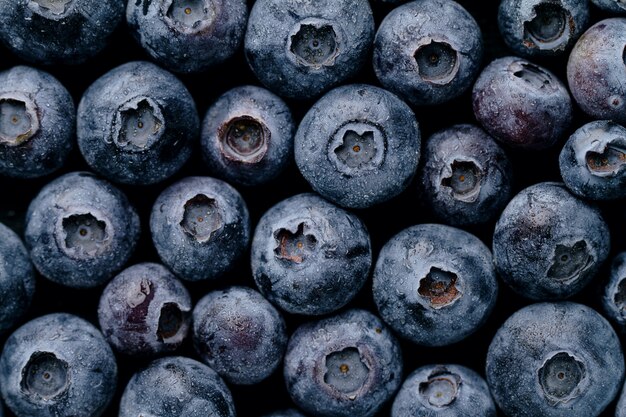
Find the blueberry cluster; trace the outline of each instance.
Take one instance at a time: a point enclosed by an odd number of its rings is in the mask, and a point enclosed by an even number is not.
[[[0,0],[0,417],[626,417],[625,359],[626,319],[626,0],[37,0]]]

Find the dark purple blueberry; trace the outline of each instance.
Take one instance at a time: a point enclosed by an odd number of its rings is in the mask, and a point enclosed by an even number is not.
[[[476,118],[486,131],[496,139],[508,145],[533,150],[545,149],[554,145],[566,132],[572,120],[572,103],[567,89],[555,75],[546,69],[523,59],[515,57],[498,58],[485,68],[474,85],[472,95],[473,109]]]
[[[414,343],[426,346],[442,346],[452,344],[465,338],[482,326],[492,311],[496,301],[498,288],[491,252],[478,238],[462,230],[447,226],[434,224],[423,224],[406,229],[395,236],[381,249],[373,276],[373,296],[382,319],[400,335]]]
[[[113,352],[99,331],[90,323],[74,315],[63,313],[55,313],[36,318],[16,330],[6,341],[0,360],[0,389],[7,406],[17,417],[49,417],[70,416],[93,417],[101,416],[112,399],[115,392],[117,380],[117,366]]]
[[[137,61],[121,65],[108,72],[93,83],[85,92],[78,106],[77,127],[78,145],[83,156],[92,169],[111,180],[117,182],[141,185],[157,183],[173,175],[185,164],[191,154],[191,148],[199,133],[199,119],[194,101],[186,87],[172,74],[149,62]]]
[[[231,287],[224,290],[210,292],[198,302],[193,311],[193,335],[194,345],[201,359],[229,383],[245,385],[257,384],[271,375],[282,362],[288,339],[284,320],[278,311],[258,292],[245,287]]]
[[[418,368],[408,376],[395,398],[390,417],[407,417],[411,416],[434,417],[464,417],[469,416],[496,417],[496,407],[486,382],[478,373],[464,366],[452,364],[448,365],[428,365]]]
[[[148,356],[173,352],[182,344],[190,327],[192,305],[189,293],[180,281],[168,270],[160,264],[152,263],[140,263],[127,268],[111,280],[104,290],[100,299],[98,310],[98,320],[104,336],[115,350],[127,355]]]
[[[361,84],[353,84],[337,88],[324,95],[306,114],[300,124],[296,134],[294,146],[295,159],[299,170],[315,191],[336,204],[351,208],[366,208],[393,198],[407,188],[413,178],[419,161],[421,141],[419,127],[413,111],[395,95],[378,87]]]
[[[498,15],[498,25],[504,41],[516,54],[527,57],[563,55],[571,48],[587,27],[589,19],[589,0],[504,0],[500,3]]]
[[[73,172],[62,176],[47,184],[31,202],[26,215],[25,240],[35,267],[45,277],[62,285],[78,288],[96,287],[107,282],[124,266],[133,253],[140,233],[139,217],[124,194],[108,182],[100,179],[87,172]]]
[[[385,17],[376,34],[374,45],[373,64],[376,75],[383,86],[414,105],[431,105],[446,102],[460,95],[471,86],[479,72],[483,53],[483,43],[480,28],[472,16],[458,2],[447,0],[417,0],[396,8]]]
[[[123,393],[120,404],[119,417],[213,417],[235,417],[235,409],[232,396],[227,386],[215,371],[203,364],[195,360],[179,356],[174,356],[155,360],[146,367],[132,376]]]
[[[284,364],[284,376],[290,396],[297,405],[312,415],[323,417],[372,417],[394,394],[400,385],[402,377],[402,358],[399,343],[379,318],[364,310],[349,310],[344,313],[301,325],[290,338]]]
[[[613,259],[610,270],[609,276],[609,280],[605,287],[604,295],[602,299],[602,303],[607,317],[615,323],[622,333],[626,333],[626,252],[621,252]]]
[[[188,281],[213,280],[227,272],[246,250],[250,239],[250,220],[247,207],[241,195],[226,182],[208,177],[187,177],[166,188],[159,196],[153,206],[150,219],[150,228],[154,245],[163,263],[179,277]]]
[[[35,273],[28,253],[22,241],[18,235],[0,222],[0,336],[17,323],[30,307],[35,289]]]
[[[252,273],[260,292],[272,302],[289,313],[312,315],[327,314],[344,306],[358,293],[367,279],[372,261],[372,255],[369,235],[364,224],[354,215],[313,194],[300,194],[282,201],[271,208],[263,215],[255,230],[251,252]]]
[[[503,212],[495,227],[493,242],[493,252],[496,268],[503,281],[521,296],[535,300],[563,299],[572,296],[581,290],[592,280],[607,257],[610,249],[610,236],[609,229],[598,209],[571,194],[563,184],[545,182],[534,185],[523,190],[512,199]]]
[[[584,112],[596,119],[611,119],[618,123],[626,124],[626,67],[626,18],[609,18],[595,24],[584,33],[575,45],[569,57],[567,68],[567,76],[570,90],[575,100]]]
[[[0,175],[22,178],[38,177],[52,173],[63,165],[74,145],[75,125],[75,108],[73,100],[69,93],[58,80],[46,72],[28,66],[17,66],[0,73]]]
[[[295,126],[289,108],[280,98],[269,91],[262,88],[251,86],[241,86],[228,91],[224,94],[209,108],[202,123],[201,146],[204,159],[212,173],[217,176],[238,184],[250,186],[261,184],[277,177],[293,159],[293,141]]]
[[[156,62],[174,72],[184,73],[201,72],[221,63],[232,56],[241,45],[246,27],[248,12],[245,0],[128,0],[126,10],[126,20],[132,36]]]
[[[245,52],[249,65],[257,77],[266,87],[279,95],[299,100],[313,98],[342,83],[357,74],[366,63],[374,35],[374,21],[371,8],[367,0],[257,0],[252,8],[245,37]]]
[[[436,215],[445,222],[452,225],[463,225],[485,223],[497,217],[511,197],[512,167],[507,156],[497,143],[482,129],[473,125],[456,125],[433,134],[426,142],[420,176],[419,187],[422,192],[421,197]]]
[[[618,337],[607,321],[599,314],[587,306],[569,302],[532,304],[516,312],[500,327],[489,347],[486,362],[487,382],[497,404],[508,417],[597,417],[617,395],[624,377],[624,359]]]

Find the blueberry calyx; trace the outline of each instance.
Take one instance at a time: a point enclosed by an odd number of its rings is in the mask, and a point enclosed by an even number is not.
[[[570,13],[559,4],[555,3],[542,2],[534,6],[533,11],[533,17],[528,21],[524,23],[524,44],[529,47],[536,47],[542,50],[552,50],[565,48],[568,44],[572,33],[575,29],[575,24],[573,18]]]
[[[339,127],[331,137],[328,150],[328,158],[340,172],[346,175],[351,176],[364,172],[375,170],[383,164],[386,151],[386,139],[385,134],[381,127],[367,121],[351,121]]]
[[[480,166],[474,161],[467,161],[455,159],[449,166],[444,168],[443,177],[441,181],[441,185],[448,188],[453,198],[460,201],[471,203],[475,202],[479,196],[481,188],[483,176],[483,172]]]
[[[557,244],[554,251],[554,255],[552,263],[548,271],[547,276],[552,279],[564,283],[570,283],[580,278],[594,263],[594,259],[589,250],[587,243],[583,240],[579,240],[572,245],[564,244]]]
[[[609,142],[602,150],[591,149],[586,152],[585,159],[589,172],[593,175],[600,177],[612,177],[617,175],[622,170],[626,163],[626,150]]]
[[[297,64],[317,69],[333,66],[339,53],[340,38],[336,29],[330,22],[315,18],[309,18],[297,23],[288,38],[287,48],[289,52],[289,56],[296,61]]]
[[[99,218],[90,212],[72,214],[61,219],[62,234],[61,232],[62,246],[68,255],[79,259],[95,257],[102,253],[107,247],[111,240],[109,234],[110,227],[107,227],[108,222]]]
[[[317,245],[318,240],[313,233],[308,233],[310,229],[309,225],[304,222],[299,222],[295,231],[290,230],[287,228],[281,228],[274,232],[274,237],[278,245],[273,251],[277,259],[289,261],[298,264],[303,263],[313,252]]]
[[[217,13],[212,0],[164,0],[162,4],[162,13],[166,16],[165,21],[176,30],[185,33],[194,33],[202,31],[213,24]]]
[[[203,194],[199,194],[185,202],[184,214],[180,224],[185,233],[197,240],[200,243],[204,243],[210,240],[217,233],[222,229],[224,222],[219,206],[216,200],[210,198]]]
[[[327,355],[325,359],[326,371],[324,375],[324,382],[336,390],[347,395],[349,399],[355,399],[356,395],[349,395],[355,393],[365,385],[369,376],[370,370],[366,363],[365,364],[357,347],[348,347],[340,351],[333,352]]]
[[[112,126],[113,132],[113,140],[119,149],[132,152],[141,152],[146,150],[153,146],[163,134],[164,130],[164,117],[158,104],[150,98],[146,97],[135,97],[125,103],[118,109],[115,120]]]
[[[60,17],[67,14],[74,0],[29,0],[29,7],[34,10],[38,12],[43,12],[47,14],[49,13],[54,17]]]
[[[438,309],[452,304],[463,295],[457,285],[458,277],[456,274],[433,266],[425,277],[421,278],[419,282],[418,294],[427,301],[432,308]]]
[[[439,366],[433,370],[426,381],[419,384],[419,392],[421,402],[428,407],[434,409],[444,408],[452,404],[457,399],[458,393],[462,380],[460,376],[451,372],[445,366]]]
[[[68,390],[70,381],[67,362],[56,357],[53,353],[47,352],[35,351],[30,357],[26,365],[22,370],[21,386],[21,390],[32,399],[39,401],[48,401],[60,396]]]
[[[548,88],[552,90],[557,90],[558,86],[553,81],[552,77],[546,71],[535,65],[526,62],[518,61],[514,61],[509,65],[508,69],[512,76],[524,81],[534,90],[544,90]]]
[[[232,119],[222,125],[219,129],[218,135],[221,154],[229,160],[242,163],[253,164],[260,162],[267,153],[271,136],[271,132],[265,124],[250,116],[241,116]]]
[[[559,352],[553,354],[546,360],[538,371],[539,382],[544,395],[546,399],[553,407],[561,403],[566,403],[577,397],[581,394],[586,378],[586,371],[584,363],[567,352]]]
[[[414,54],[418,69],[419,74],[422,79],[430,83],[444,85],[450,83],[458,73],[460,63],[459,54],[451,45],[445,42],[436,41],[430,38],[426,38],[421,41],[421,45],[419,45]]]
[[[39,128],[39,119],[36,106],[32,99],[26,95],[18,92],[3,95],[0,99],[0,144],[11,146],[17,146],[22,144],[27,141],[36,134]]]

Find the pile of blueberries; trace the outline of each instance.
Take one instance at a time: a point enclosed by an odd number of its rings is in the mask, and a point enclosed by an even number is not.
[[[621,343],[626,333],[626,105],[626,0],[0,0],[0,417],[305,417],[626,417],[625,364]]]

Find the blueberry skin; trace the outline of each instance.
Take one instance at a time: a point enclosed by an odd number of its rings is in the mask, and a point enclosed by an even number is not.
[[[139,356],[151,356],[175,351],[183,342],[190,328],[192,304],[190,296],[183,284],[168,270],[164,266],[154,263],[140,263],[127,268],[111,280],[102,293],[98,308],[98,321],[104,337],[115,350],[126,355]]]
[[[35,273],[25,246],[17,234],[0,222],[0,336],[15,325],[26,312],[31,304],[35,289]]]
[[[624,60],[624,51],[626,47],[626,18],[609,18],[596,23],[583,34],[573,48],[567,64],[567,77],[571,93],[577,103],[584,112],[596,119],[611,119],[616,123],[626,124],[626,85],[623,81],[626,77],[626,66]]]
[[[195,348],[200,358],[230,384],[249,385],[258,383],[270,376],[281,364],[288,340],[285,321],[277,310],[258,292],[245,287],[230,287],[224,290],[212,291],[201,299],[193,310],[193,338]]]
[[[235,417],[235,410],[231,393],[226,385],[216,372],[207,366],[195,360],[179,356],[175,356],[154,360],[144,369],[133,375],[125,389],[121,399],[119,417],[156,416],[181,417]]]
[[[146,52],[158,63],[171,71],[181,73],[195,73],[205,71],[231,57],[242,43],[248,16],[246,0],[157,0],[153,1],[129,0],[126,9],[126,20],[131,34]]]
[[[247,186],[253,186],[265,183],[277,177],[293,159],[293,141],[295,126],[290,110],[284,101],[266,89],[253,86],[241,86],[224,93],[208,110],[202,123],[201,138],[201,148],[204,159],[212,174],[231,182]]]
[[[245,202],[239,193],[227,183],[210,177],[187,177],[166,188],[159,196],[153,206],[150,219],[150,227],[153,243],[163,263],[180,278],[189,281],[214,280],[229,270],[233,264],[247,249],[250,238],[250,218]]]
[[[77,121],[77,135],[80,151],[91,168],[112,181],[129,184],[144,185],[157,183],[173,175],[183,166],[190,156],[192,145],[199,135],[199,118],[193,98],[184,85],[172,74],[149,62],[135,61],[116,67],[95,81],[85,92],[78,106]]]
[[[400,335],[414,343],[425,346],[445,346],[464,339],[482,326],[492,311],[496,301],[498,289],[492,256],[488,248],[476,237],[464,231],[449,226],[434,224],[424,224],[407,228],[395,236],[382,247],[373,275],[373,297],[382,319]]]
[[[428,365],[418,368],[408,376],[395,398],[390,417],[406,417],[410,416],[431,417],[457,417],[464,416],[497,417],[496,408],[486,382],[478,373],[464,366],[452,364],[448,365]]]
[[[626,14],[626,3],[622,0],[590,0],[593,4],[604,11],[617,14]]]
[[[402,358],[399,343],[378,317],[366,311],[353,309],[318,321],[303,324],[294,332],[289,341],[284,363],[284,375],[288,392],[295,403],[305,411],[319,417],[373,417],[386,401],[390,400],[400,385],[402,377]]]
[[[626,388],[623,388],[620,395],[616,406],[615,417],[626,417]]]
[[[248,63],[258,79],[269,89],[281,96],[301,100],[314,98],[356,75],[365,64],[373,41],[375,28],[372,11],[368,0],[257,0],[252,8],[244,41],[245,52]]]
[[[626,197],[626,173],[623,168],[626,157],[626,128],[607,120],[587,123],[572,134],[559,155],[559,163],[561,175],[568,189],[579,197],[594,200],[608,200]]]
[[[263,416],[265,417],[305,417],[303,414],[298,411],[294,409],[287,409],[285,410],[278,411],[265,415]]]
[[[609,254],[610,246],[610,231],[599,210],[595,207],[571,194],[562,183],[544,182],[528,187],[515,196],[502,213],[495,227],[493,242],[493,252],[496,268],[503,281],[521,296],[535,300],[564,299],[577,293],[591,281]]]
[[[90,323],[76,316],[65,313],[55,313],[36,318],[16,330],[6,341],[0,360],[0,386],[3,398],[9,409],[19,417],[46,417],[73,416],[96,417],[102,415],[114,395],[117,381],[117,366],[113,352],[99,331]]]
[[[451,225],[465,225],[487,223],[501,212],[511,197],[512,167],[507,156],[498,144],[482,129],[473,125],[466,124],[452,126],[434,134],[427,139],[419,175],[421,179],[419,186],[422,198],[438,218]]]
[[[587,0],[557,0],[553,2],[544,0],[503,0],[500,4],[498,12],[498,26],[503,39],[507,45],[515,54],[526,57],[546,57],[563,55],[569,50],[587,27],[589,20],[589,4]]]
[[[480,28],[472,16],[457,2],[449,0],[417,0],[396,8],[387,15],[377,31],[374,43],[373,64],[376,75],[383,86],[416,106],[438,104],[446,102],[458,96],[471,87],[479,72],[483,54],[483,42]]]
[[[306,113],[297,130],[294,145],[295,160],[299,170],[315,191],[336,204],[350,208],[367,208],[395,197],[408,187],[415,174],[420,156],[421,141],[419,127],[413,111],[395,95],[378,87],[360,84],[338,87],[325,95]]]
[[[510,317],[497,332],[489,347],[486,362],[487,382],[497,404],[508,417],[594,417],[599,415],[619,392],[624,376],[624,360],[618,337],[605,319],[592,309],[583,305],[569,302],[534,304],[521,309]]]
[[[605,287],[604,294],[602,298],[602,305],[605,313],[608,318],[615,323],[622,333],[626,333],[626,311],[624,310],[626,299],[626,252],[621,252],[612,260],[609,276],[609,280]]]
[[[251,264],[254,280],[261,293],[280,308],[292,314],[317,315],[330,313],[346,305],[365,284],[372,262],[372,253],[368,231],[358,217],[328,202],[315,194],[307,193],[294,196],[280,202],[268,210],[260,220],[254,233],[251,251]]]
[[[485,130],[496,139],[508,145],[524,149],[537,150],[548,148],[554,145],[565,133],[572,121],[573,106],[567,89],[555,75],[546,69],[523,59],[515,57],[505,57],[494,60],[482,71],[473,88],[472,101],[475,117]]]
[[[34,265],[43,276],[61,285],[77,288],[86,288],[99,286],[110,280],[116,272],[122,268],[134,251],[140,232],[139,217],[123,193],[108,182],[98,178],[87,172],[73,172],[62,176],[48,183],[30,203],[26,215],[25,242]]]
[[[72,97],[62,84],[49,73],[28,66],[17,66],[0,73],[0,175],[21,178],[33,178],[49,174],[60,168],[65,162],[75,143],[75,107]]]
[[[89,0],[0,0],[0,25],[3,29],[0,33],[1,40],[11,51],[24,60],[40,64],[79,64],[99,53],[107,44],[111,35],[122,19],[124,7],[123,0],[103,0],[99,1]]]

